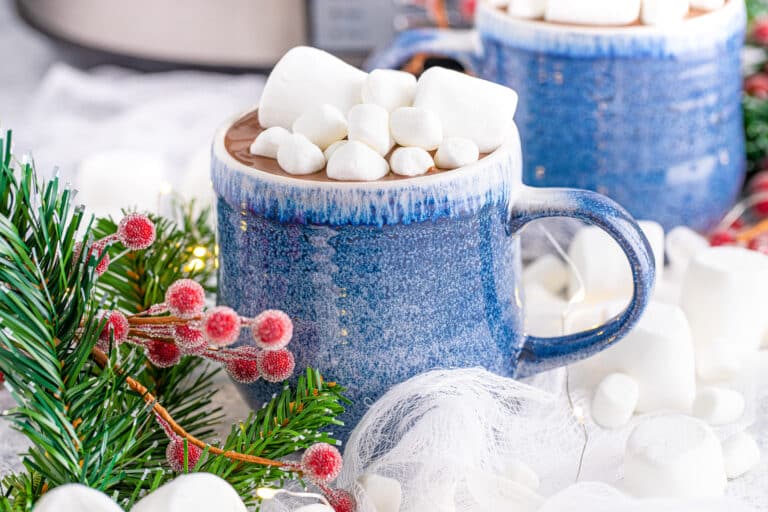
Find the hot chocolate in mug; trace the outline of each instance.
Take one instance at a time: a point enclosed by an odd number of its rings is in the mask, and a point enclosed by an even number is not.
[[[333,433],[345,437],[371,404],[392,386],[430,369],[480,366],[503,376],[523,377],[586,357],[614,344],[633,326],[648,302],[654,279],[654,261],[647,241],[636,223],[624,209],[604,196],[585,190],[534,188],[522,185],[521,147],[516,130],[498,150],[463,168],[410,178],[396,178],[373,182],[336,182],[315,175],[309,179],[274,172],[265,158],[246,163],[235,155],[245,154],[255,134],[235,134],[234,126],[246,126],[253,113],[217,133],[213,148],[212,177],[217,200],[220,257],[218,301],[252,317],[266,309],[282,309],[294,320],[294,336],[290,346],[295,355],[297,372],[310,365],[347,388],[353,404],[342,417],[347,426]],[[601,226],[620,244],[631,265],[635,295],[624,312],[597,328],[563,337],[545,338],[528,335],[523,326],[525,300],[521,288],[520,230],[532,220],[556,216],[574,217]],[[254,408],[280,388],[261,381],[240,388]]]

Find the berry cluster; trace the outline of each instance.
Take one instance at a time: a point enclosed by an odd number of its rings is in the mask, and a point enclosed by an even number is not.
[[[357,506],[354,497],[346,490],[330,488],[329,484],[335,480],[341,472],[343,464],[342,455],[336,447],[326,443],[316,443],[308,448],[303,455],[301,461],[297,464],[288,464],[287,469],[298,471],[321,490],[328,500],[335,512],[355,512]]]
[[[756,174],[747,186],[748,197],[736,207],[748,214],[758,222],[753,226],[747,226],[742,216],[723,228],[718,229],[711,234],[709,239],[711,246],[721,246],[732,245],[744,247],[768,255],[768,168]]]

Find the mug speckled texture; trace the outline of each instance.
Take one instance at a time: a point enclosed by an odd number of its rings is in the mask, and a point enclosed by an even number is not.
[[[637,218],[658,220],[666,229],[683,224],[702,231],[714,227],[736,200],[745,176],[744,141],[741,106],[740,50],[743,44],[746,18],[743,0],[731,0],[722,9],[667,27],[640,26],[609,28],[568,26],[516,19],[481,2],[478,9],[475,34],[422,30],[403,33],[392,47],[372,57],[368,67],[398,67],[417,51],[453,56],[479,76],[509,86],[519,93],[519,105],[515,120],[520,130],[524,151],[524,182],[536,186],[570,186],[598,191],[619,202]]]
[[[632,326],[647,303],[654,276],[653,260],[648,243],[631,217],[615,203],[592,192],[562,189],[533,189],[522,185],[520,148],[517,134],[506,144],[477,163],[457,170],[402,180],[369,183],[317,182],[279,176],[245,166],[226,153],[223,129],[214,141],[212,175],[217,201],[220,256],[218,301],[249,317],[269,308],[283,309],[295,322],[294,338],[289,347],[296,356],[298,372],[310,365],[347,388],[354,404],[342,418],[347,424],[334,433],[344,439],[368,406],[392,386],[425,371],[437,368],[482,366],[503,376],[524,376],[588,356],[617,341]],[[518,232],[528,221],[545,216],[569,216],[594,222],[608,231],[626,251],[634,274],[635,296],[625,312],[598,329],[556,339],[535,338],[524,333]],[[254,408],[281,388],[261,381],[239,388]]]

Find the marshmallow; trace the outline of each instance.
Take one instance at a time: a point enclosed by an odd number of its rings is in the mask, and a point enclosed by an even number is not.
[[[334,152],[327,166],[327,176],[332,179],[338,180],[361,181],[373,181],[385,177],[389,171],[389,166],[386,160],[378,153],[365,144],[355,141],[349,141]]]
[[[523,294],[525,309],[525,328],[527,333],[548,337],[563,335],[563,313],[567,307],[567,303],[540,284],[535,282],[524,283]]]
[[[705,347],[699,347],[696,354],[697,375],[702,381],[709,382],[718,382],[730,380],[738,376],[744,365],[743,358],[735,351],[731,349],[733,342],[727,339],[722,339],[718,338],[713,340],[711,344]]]
[[[293,510],[293,512],[334,512],[334,509],[326,505],[322,504],[309,504],[311,505],[306,505]]]
[[[689,0],[643,0],[642,7],[642,23],[648,25],[663,25],[682,21],[686,18],[689,8]]]
[[[343,113],[347,113],[352,107],[360,102],[362,88],[368,74],[324,51],[308,47],[295,47],[287,52],[276,65],[267,79],[261,98],[258,110],[259,122],[264,127],[281,126],[289,130],[295,121],[305,112],[325,104],[333,105]]]
[[[707,422],[712,425],[723,425],[737,421],[743,415],[745,408],[745,400],[742,394],[736,391],[729,389],[717,387],[709,387],[700,389],[693,404],[693,415]]]
[[[326,148],[323,153],[326,160],[326,162],[330,161],[331,157],[335,151],[347,143],[349,141],[343,140],[335,142]]]
[[[376,512],[399,512],[402,499],[402,489],[400,484],[397,480],[375,474],[364,474],[357,480],[365,492],[375,508]]]
[[[324,150],[332,144],[345,138],[347,134],[347,121],[342,112],[337,108],[328,104],[325,104],[312,108],[302,114],[293,124],[293,132],[304,135],[314,144]]]
[[[379,105],[390,112],[398,108],[411,105],[415,96],[417,80],[415,76],[407,72],[383,69],[376,69],[367,76],[362,88],[362,102]]]
[[[485,0],[485,2],[489,5],[493,7],[505,7],[509,4],[510,0]]]
[[[131,508],[131,512],[209,512],[213,510],[217,512],[247,512],[246,508],[238,494],[232,486],[220,477],[209,473],[191,473],[178,476],[142,499]]]
[[[691,8],[709,11],[718,9],[724,6],[726,0],[690,0],[690,4]]]
[[[636,326],[624,339],[592,357],[578,363],[572,367],[572,376],[588,387],[593,387],[611,373],[622,373],[636,380],[639,386],[639,395],[636,410],[640,412],[650,412],[665,409],[689,412],[695,397],[696,388],[693,345],[687,321],[679,307],[673,305],[651,302]],[[603,305],[599,318],[590,318],[590,327],[603,323],[624,306],[623,302]],[[581,329],[583,325],[573,325],[570,312],[566,319],[566,335]]]
[[[445,137],[435,153],[435,161],[438,167],[444,169],[453,169],[467,165],[476,162],[479,158],[479,150],[476,144],[472,140],[461,137]]]
[[[249,148],[250,154],[276,159],[279,146],[289,138],[291,134],[287,129],[278,126],[275,126],[262,131],[256,138]]]
[[[682,276],[686,270],[690,261],[697,255],[710,247],[708,240],[696,232],[685,226],[679,226],[674,228],[666,235],[665,244],[666,253],[670,266],[674,273]]]
[[[518,460],[514,460],[506,464],[502,476],[508,480],[510,480],[526,487],[532,490],[538,489],[540,485],[540,479],[537,473],[528,465]]]
[[[592,417],[596,423],[605,428],[617,428],[627,424],[634,414],[639,398],[639,386],[637,381],[627,375],[619,373],[613,373],[605,378],[598,386],[592,401],[591,410]]]
[[[439,118],[435,113],[425,109],[416,107],[400,107],[392,112],[390,120],[390,129],[395,142],[404,147],[412,146],[431,151],[439,146],[443,138],[443,133]]]
[[[569,248],[568,254],[583,283],[586,298],[592,301],[601,301],[631,297],[633,287],[631,269],[626,257],[618,245],[606,232],[594,226],[587,226],[577,232]],[[664,230],[658,223],[650,221],[637,222],[651,245],[656,265],[656,280],[660,280],[663,276],[664,250]],[[578,292],[580,284],[574,273],[571,279],[569,289],[571,296]]]
[[[545,17],[546,21],[574,24],[597,25],[628,25],[639,19],[641,7],[641,0],[581,0],[577,2],[570,0],[547,0]]]
[[[424,174],[435,165],[431,156],[425,149],[415,147],[400,147],[394,151],[390,158],[390,165],[393,172],[399,175],[406,176],[416,176]]]
[[[33,508],[33,512],[55,512],[76,511],[99,512],[123,512],[122,508],[115,503],[112,499],[103,493],[95,489],[79,484],[65,484],[49,491],[42,495]]]
[[[292,134],[281,144],[278,150],[277,159],[279,165],[285,172],[294,175],[305,175],[312,174],[321,170],[325,165],[325,158],[322,151],[308,139],[304,135],[298,134]]]
[[[636,497],[705,498],[723,496],[726,484],[726,480],[721,445],[711,428],[702,422],[688,416],[675,415],[650,417],[637,425],[627,440],[624,464],[624,488]]]
[[[545,15],[547,0],[510,0],[509,2],[507,11],[509,15],[522,18],[541,18]]]
[[[569,270],[565,263],[558,257],[552,254],[547,254],[537,259],[526,267],[523,272],[523,281],[524,285],[531,283],[537,283],[541,285],[553,294],[558,294],[563,291],[568,282],[569,276]]]
[[[413,106],[433,111],[440,119],[445,137],[465,137],[475,142],[482,153],[492,152],[506,141],[514,131],[513,119],[517,105],[518,96],[512,89],[458,72],[439,67],[431,67],[419,77]]]
[[[724,441],[722,445],[726,476],[730,479],[738,478],[753,469],[759,464],[761,456],[759,448],[754,438],[745,432],[740,432],[730,437]]]
[[[382,156],[386,155],[395,144],[390,133],[389,120],[389,113],[383,108],[377,105],[371,104],[361,104],[355,106],[349,111],[348,118],[348,137],[349,141],[359,141],[369,146]]]

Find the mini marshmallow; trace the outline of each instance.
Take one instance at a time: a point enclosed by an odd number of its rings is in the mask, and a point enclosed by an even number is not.
[[[624,464],[624,488],[631,494],[640,498],[666,497],[673,498],[706,498],[723,496],[727,482],[724,467],[721,445],[711,428],[704,423],[688,416],[672,415],[649,417],[636,426],[627,440]]]
[[[435,161],[438,167],[444,169],[455,169],[478,161],[479,157],[479,150],[476,143],[469,139],[461,137],[445,137],[435,153]]]
[[[689,0],[643,0],[642,9],[642,23],[648,25],[664,25],[679,22],[685,19],[689,10]]]
[[[123,512],[123,509],[119,506],[109,497],[105,494],[97,490],[81,484],[65,484],[49,491],[42,495],[33,508],[33,512],[67,512],[71,511],[104,512]]]
[[[436,149],[442,141],[443,133],[440,120],[435,113],[425,109],[416,107],[400,107],[392,112],[390,119],[390,130],[396,143],[405,147],[418,147],[430,151]]]
[[[439,67],[431,67],[419,77],[413,106],[433,111],[440,119],[445,137],[464,137],[472,140],[483,154],[492,152],[504,143],[514,131],[513,119],[517,105],[518,96],[512,89],[458,72]]]
[[[411,105],[415,96],[417,80],[415,76],[407,72],[383,69],[376,69],[368,75],[362,88],[362,102],[378,105],[391,112],[398,108]]]
[[[402,499],[402,488],[400,483],[394,479],[370,473],[359,477],[358,482],[361,486],[374,506],[377,512],[399,512]]]
[[[629,25],[640,18],[641,0],[581,0],[577,2],[570,0],[547,0],[545,17],[546,21],[574,24],[597,25]]]
[[[709,248],[710,244],[706,238],[689,228],[684,226],[678,226],[669,231],[666,236],[665,243],[666,254],[669,261],[670,269],[676,274],[682,277],[692,259],[697,255]]]
[[[375,181],[387,175],[389,171],[389,166],[386,160],[378,153],[365,144],[357,141],[349,141],[334,152],[327,166],[327,176],[332,179],[338,180],[361,181]]]
[[[311,505],[306,505],[293,510],[293,512],[334,512],[334,509],[326,505],[322,504],[309,504]]]
[[[597,387],[591,406],[591,414],[594,421],[599,425],[606,428],[618,428],[628,423],[632,417],[637,406],[639,395],[639,386],[636,380],[627,375],[620,373],[613,373],[606,377]]]
[[[358,104],[349,111],[348,118],[348,137],[349,141],[356,141],[364,143],[373,149],[382,156],[386,155],[395,144],[390,133],[389,120],[389,113],[383,108],[377,105],[371,104]]]
[[[538,489],[540,485],[540,479],[537,473],[528,465],[518,460],[513,460],[505,465],[505,466],[502,476],[507,479],[522,485],[532,490]]]
[[[569,269],[563,260],[551,253],[540,257],[523,269],[523,281],[524,285],[531,283],[537,283],[541,285],[553,294],[558,294],[562,292],[568,283],[569,275]]]
[[[525,316],[524,320],[526,332],[534,335],[548,337],[563,335],[563,314],[568,304],[539,283],[535,282],[524,283],[523,296],[523,301],[525,308]]]
[[[700,389],[693,404],[693,415],[703,420],[712,425],[723,425],[737,421],[743,415],[745,408],[745,400],[742,394],[736,391],[730,389],[717,387],[708,387]]]
[[[335,142],[326,148],[323,152],[326,160],[326,162],[330,161],[331,157],[335,151],[347,143],[349,141],[343,140]]]
[[[509,15],[521,18],[541,18],[545,15],[547,0],[510,0],[509,2],[507,11]]]
[[[321,170],[325,165],[325,158],[322,151],[306,137],[300,134],[292,134],[281,144],[278,150],[277,159],[279,165],[286,173],[294,175],[305,175],[312,174]]]
[[[250,154],[276,159],[279,146],[289,138],[291,133],[284,128],[277,126],[266,129],[259,134],[249,148]]]
[[[303,113],[293,124],[293,132],[303,134],[314,144],[324,150],[332,144],[345,138],[347,134],[347,121],[342,112],[337,108],[328,104],[325,104],[312,108]]]
[[[131,512],[209,512],[213,510],[217,512],[247,512],[245,505],[236,491],[230,484],[218,476],[208,473],[191,473],[178,476],[143,498],[131,508]]]
[[[709,382],[720,382],[730,380],[738,376],[743,367],[743,360],[736,351],[732,350],[733,342],[724,338],[717,338],[710,344],[698,348],[696,352],[696,357],[697,375],[702,381]]]
[[[729,479],[735,479],[745,474],[754,468],[759,464],[761,456],[760,450],[754,438],[746,432],[740,432],[726,439],[722,444],[723,454],[726,474]]]
[[[435,165],[431,156],[425,149],[415,147],[400,147],[394,151],[389,160],[390,165],[393,172],[399,175],[406,176],[416,176],[424,174]]]
[[[690,0],[690,4],[691,8],[703,10],[708,11],[719,9],[725,5],[725,0]]]
[[[352,107],[360,102],[362,87],[367,77],[366,73],[324,51],[314,48],[300,46],[289,50],[277,63],[268,78],[263,91],[258,110],[259,122],[264,127],[281,126],[289,130],[295,121],[305,112],[324,104],[333,105],[343,113],[347,113]]]

